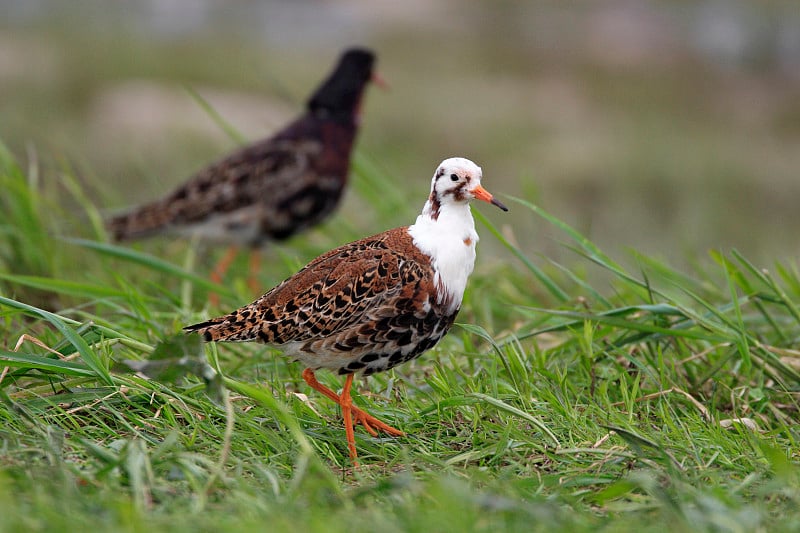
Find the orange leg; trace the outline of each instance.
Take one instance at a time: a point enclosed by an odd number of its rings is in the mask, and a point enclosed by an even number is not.
[[[259,249],[253,248],[250,254],[249,267],[248,286],[253,294],[259,294],[264,292],[259,283],[257,275],[260,270],[261,258],[261,254]]]
[[[236,257],[238,250],[236,246],[231,246],[217,263],[210,274],[210,281],[219,284],[221,284],[223,277]],[[209,296],[210,303],[216,308],[219,304],[219,296],[215,293],[211,293]]]
[[[342,411],[348,447],[351,460],[356,467],[358,467],[357,452],[355,445],[355,441],[352,417],[351,418],[352,408],[352,400],[350,396],[350,391],[353,379],[353,373],[347,375],[340,399],[340,404]]]
[[[337,394],[329,388],[318,382],[312,369],[308,368],[303,371],[302,376],[308,385],[324,395],[342,407],[345,427],[351,458],[355,464],[357,455],[355,447],[353,424],[362,424],[372,436],[377,436],[376,428],[393,436],[404,436],[405,433],[388,425],[353,405],[350,395],[350,390],[354,374],[348,374],[341,396]]]

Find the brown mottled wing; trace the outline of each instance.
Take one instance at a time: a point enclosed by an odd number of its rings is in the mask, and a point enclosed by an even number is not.
[[[136,238],[173,227],[200,224],[214,218],[222,227],[217,233],[232,234],[241,233],[245,241],[257,240],[267,236],[277,239],[284,238],[306,224],[300,223],[310,219],[313,212],[328,212],[325,199],[333,197],[338,201],[341,185],[337,176],[319,176],[315,161],[323,149],[321,141],[309,139],[285,140],[269,139],[242,149],[203,170],[164,199],[141,207],[127,214],[111,219],[107,226],[116,239]]]
[[[321,142],[313,140],[296,140],[292,141],[269,141],[247,147],[207,168],[167,198],[177,221],[190,222],[207,217],[210,213],[222,213],[234,210],[251,203],[262,202],[277,204],[295,192],[296,187],[309,181],[307,174],[314,171],[313,160],[322,150]]]
[[[240,341],[255,340],[287,347],[287,353],[316,368],[324,367],[346,372],[362,371],[370,373],[388,368],[414,357],[435,344],[448,329],[456,315],[443,316],[433,283],[433,271],[428,258],[411,245],[406,228],[400,228],[346,245],[317,258],[294,276],[282,283],[253,303],[230,314],[186,329],[200,332],[208,341]]]

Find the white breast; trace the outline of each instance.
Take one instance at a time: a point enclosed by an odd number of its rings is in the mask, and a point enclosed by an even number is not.
[[[478,239],[469,205],[449,205],[442,208],[436,221],[426,214],[421,214],[408,230],[414,244],[424,253],[430,257],[435,274],[434,284],[443,289],[438,298],[438,303],[448,302],[447,312],[453,312],[460,308],[468,278],[473,269],[475,260],[475,247]]]

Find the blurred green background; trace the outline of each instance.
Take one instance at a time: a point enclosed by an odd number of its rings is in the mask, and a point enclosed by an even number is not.
[[[2,0],[0,4],[0,137],[45,180],[57,180],[64,168],[76,173],[97,205],[111,211],[159,196],[235,145],[185,89],[192,88],[249,140],[269,134],[297,113],[312,88],[326,75],[342,48],[357,43],[378,51],[380,72],[392,89],[369,91],[358,145],[360,154],[396,181],[411,210],[392,221],[378,220],[352,191],[332,224],[345,219],[363,234],[378,232],[390,224],[410,223],[425,199],[433,170],[444,157],[466,155],[483,167],[486,187],[495,194],[525,197],[579,228],[606,251],[623,258],[631,248],[679,264],[703,258],[709,248],[737,248],[754,260],[795,259],[800,235],[800,17],[797,2],[680,1],[539,2],[427,0],[397,1],[213,1],[169,0],[110,1]],[[506,219],[490,214],[527,251],[568,260],[569,254],[527,210],[514,210]],[[486,241],[483,255],[490,261],[493,244]]]

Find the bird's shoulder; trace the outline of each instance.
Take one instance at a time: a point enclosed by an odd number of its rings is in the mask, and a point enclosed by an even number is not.
[[[243,147],[199,171],[173,193],[172,197],[192,197],[224,195],[226,190],[244,190],[251,184],[263,184],[273,187],[277,187],[313,170],[313,159],[323,151],[323,144],[321,140],[313,137],[297,138],[270,137]]]
[[[297,273],[248,306],[253,314],[268,323],[288,325],[277,329],[282,333],[276,336],[275,341],[284,342],[306,338],[316,335],[327,335],[369,318],[399,312],[420,313],[426,302],[436,301],[433,269],[429,257],[417,250],[405,226],[356,241],[330,251],[318,257]]]

